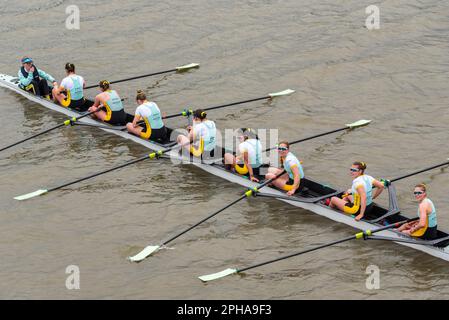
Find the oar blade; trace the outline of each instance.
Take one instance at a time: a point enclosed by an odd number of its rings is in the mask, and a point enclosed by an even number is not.
[[[25,200],[33,198],[39,196],[48,192],[48,190],[42,189],[35,191],[34,192],[19,196],[13,198],[16,200],[22,201]]]
[[[270,93],[269,96],[269,97],[273,98],[276,97],[289,95],[295,92],[295,90],[290,89],[286,89],[286,90],[274,93]]]
[[[348,124],[346,124],[347,127],[352,129],[353,128],[364,126],[369,124],[373,120],[363,120],[364,119]]]
[[[191,63],[186,65],[180,66],[176,68],[178,72],[184,71],[194,68],[198,68],[200,65],[197,63]]]
[[[233,274],[237,273],[237,269],[228,268],[228,269],[212,274],[200,276],[198,277],[201,281],[206,282],[207,282],[219,279],[227,276]]]
[[[146,246],[142,251],[135,255],[127,258],[131,261],[134,262],[139,262],[143,260],[152,254],[160,249],[160,246]]]

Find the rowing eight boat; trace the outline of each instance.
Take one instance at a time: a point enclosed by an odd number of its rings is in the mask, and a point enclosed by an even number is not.
[[[272,197],[323,216],[335,221],[342,223],[360,230],[366,230],[405,220],[404,216],[400,215],[396,200],[396,196],[393,185],[389,185],[390,204],[388,209],[375,204],[369,215],[359,222],[355,221],[353,217],[335,210],[325,205],[322,200],[333,195],[341,195],[343,191],[328,186],[319,182],[306,178],[301,182],[306,187],[293,197],[288,197],[282,192],[270,187],[265,187],[263,192],[257,196]],[[449,234],[439,230],[437,240],[428,241],[413,239],[393,230],[379,231],[379,237],[387,237],[397,239],[397,243],[426,253],[449,262]],[[65,108],[45,99],[26,92],[18,87],[18,78],[0,73],[0,85],[17,93],[28,99],[54,111],[64,114],[71,118],[78,117],[83,113]],[[228,171],[220,164],[210,164],[194,162],[192,164],[205,171],[234,183],[238,184],[247,188],[256,188],[257,184],[239,175]],[[100,129],[133,141],[142,145],[154,151],[160,151],[175,145],[174,141],[157,142],[145,140],[131,134],[124,130],[120,130],[107,124],[101,123]],[[88,117],[78,120],[87,125],[99,126],[99,122]],[[172,151],[167,155],[177,157],[177,151]],[[134,116],[128,114],[128,120]]]

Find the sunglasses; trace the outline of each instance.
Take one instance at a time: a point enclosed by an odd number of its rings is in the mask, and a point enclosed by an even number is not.
[[[277,147],[277,150],[280,151],[286,151],[289,149],[286,147]]]
[[[348,169],[352,172],[359,172],[360,170],[361,169],[352,168]]]
[[[416,191],[412,193],[415,195],[415,196],[424,194],[424,192],[420,191]]]

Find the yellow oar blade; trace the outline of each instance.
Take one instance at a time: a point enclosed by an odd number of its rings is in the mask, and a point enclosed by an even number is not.
[[[225,277],[229,275],[237,273],[237,269],[228,268],[228,269],[213,274],[205,275],[198,277],[201,281],[206,282],[214,280]]]
[[[295,92],[295,90],[290,89],[286,89],[286,90],[274,93],[270,93],[269,96],[272,98],[276,97],[281,96],[289,95]]]
[[[147,257],[160,249],[160,246],[147,246],[140,252],[134,256],[130,257],[127,259],[133,262],[139,262],[143,260]]]
[[[48,192],[48,190],[40,189],[41,190],[34,191],[34,192],[19,196],[13,198],[16,200],[22,201],[25,200],[39,196]]]
[[[186,70],[194,68],[198,68],[200,65],[197,63],[191,63],[186,65],[180,66],[176,68],[178,72],[182,71],[186,71]]]
[[[352,128],[364,126],[369,124],[372,120],[361,120],[354,122],[350,124],[346,124],[347,127],[352,129]]]

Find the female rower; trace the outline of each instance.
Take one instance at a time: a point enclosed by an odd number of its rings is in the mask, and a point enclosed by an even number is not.
[[[437,221],[436,210],[434,205],[432,201],[427,197],[426,188],[425,184],[421,183],[416,185],[414,189],[414,194],[415,198],[419,203],[418,210],[418,214],[419,220],[413,221],[403,225],[399,228],[397,230],[405,234],[422,239],[427,240],[434,240],[437,236]]]
[[[196,157],[202,157],[205,151],[209,157],[214,157],[214,152],[216,144],[216,126],[214,122],[206,118],[207,114],[202,109],[194,110],[193,117],[193,126],[188,126],[189,135],[179,135],[177,138],[177,143],[185,149],[189,151],[192,156]]]
[[[154,141],[158,140],[163,141],[167,140],[167,130],[163,122],[161,112],[159,108],[155,102],[151,102],[147,100],[146,94],[142,91],[138,89],[136,97],[136,102],[138,106],[135,112],[135,115],[132,123],[127,123],[126,127],[127,127],[128,132],[132,133],[146,140],[150,139]],[[144,122],[141,126],[137,123],[141,120]]]
[[[271,184],[275,186],[280,189],[287,191],[287,195],[292,196],[300,187],[300,183],[302,178],[304,178],[304,171],[302,167],[301,163],[289,150],[289,143],[286,141],[281,141],[277,146],[277,151],[279,152],[281,165],[283,166],[283,169],[273,167],[269,167],[266,175],[266,179],[273,179],[285,169],[286,173],[274,180]]]
[[[115,90],[110,89],[110,83],[106,80],[102,80],[99,84],[100,89],[102,92],[95,97],[94,104],[89,108],[89,112],[97,111],[91,115],[93,118],[97,118],[103,121],[112,125],[122,125],[126,124],[126,114],[121,100],[118,94]],[[106,111],[102,110],[103,105]]]
[[[242,175],[249,175],[250,181],[259,182],[255,175],[260,175],[259,169],[262,164],[262,146],[256,133],[251,128],[243,128],[239,130],[238,137],[241,143],[239,145],[239,155],[235,156],[230,153],[225,153],[224,158],[225,167],[229,170],[233,169],[238,173]]]
[[[350,173],[353,179],[352,186],[342,198],[338,197],[332,197],[329,205],[333,208],[337,208],[345,213],[353,215],[358,214],[354,219],[358,221],[361,220],[364,216],[371,208],[373,204],[373,200],[377,198],[382,192],[384,188],[384,184],[372,177],[364,174],[367,166],[364,162],[354,162],[350,169]],[[373,196],[372,192],[373,186],[377,188],[376,189]]]
[[[85,111],[81,109],[85,103],[85,100],[83,90],[85,86],[85,81],[82,76],[75,74],[75,66],[71,63],[66,63],[65,68],[67,75],[61,82],[59,86],[55,86],[52,91],[53,96],[55,101],[61,105],[65,107]]]

